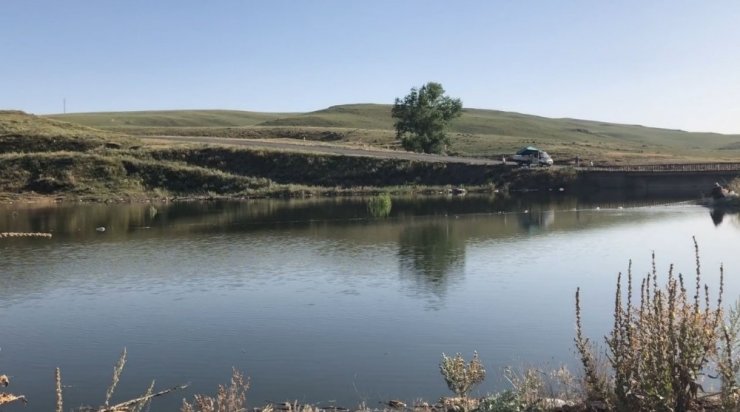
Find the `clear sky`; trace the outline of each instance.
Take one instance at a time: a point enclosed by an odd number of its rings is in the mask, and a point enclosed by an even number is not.
[[[450,96],[462,98],[465,107],[506,110],[552,117],[570,117],[692,130],[740,133],[740,0],[652,1],[563,0],[455,1],[419,0],[266,0],[262,1],[144,0],[0,0],[0,108],[39,113],[61,113],[65,97],[68,112],[176,109],[232,109],[262,111],[309,111],[345,103],[387,103],[430,80],[442,83]]]

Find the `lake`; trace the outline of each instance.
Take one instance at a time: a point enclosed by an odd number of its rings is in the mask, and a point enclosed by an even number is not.
[[[174,410],[194,393],[215,393],[217,384],[229,382],[232,365],[252,378],[249,406],[287,400],[353,407],[363,401],[372,407],[390,399],[435,401],[448,392],[437,367],[442,353],[462,352],[468,359],[476,349],[488,370],[488,378],[475,394],[508,388],[500,373],[505,366],[555,368],[564,363],[579,372],[573,344],[575,289],[581,287],[585,332],[597,342],[610,328],[616,275],[632,260],[636,276],[649,272],[652,252],[656,251],[658,272],[664,277],[670,262],[690,277],[695,272],[692,235],[699,241],[704,279],[716,294],[720,263],[725,265],[726,303],[740,296],[740,221],[737,215],[711,216],[708,209],[678,200],[580,199],[563,194],[547,196],[436,198],[396,198],[386,218],[372,218],[365,199],[258,200],[233,202],[35,207],[7,205],[0,208],[0,231],[53,232],[53,239],[0,239],[0,372],[11,376],[11,391],[28,395],[33,410],[54,410],[54,367],[61,366],[66,408],[103,402],[113,366],[125,346],[129,357],[113,401],[141,395],[154,378],[158,389],[190,382],[187,390],[154,400],[153,410]]]

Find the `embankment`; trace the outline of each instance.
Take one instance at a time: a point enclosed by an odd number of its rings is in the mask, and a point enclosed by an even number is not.
[[[269,179],[279,184],[299,184],[329,187],[343,187],[421,185],[433,186],[442,185],[480,185],[493,184],[500,181],[502,176],[508,173],[510,168],[502,165],[485,167],[470,164],[421,161],[398,159],[339,155],[271,150],[204,146],[188,148],[176,147],[149,151],[149,155],[155,160],[183,162],[190,165],[212,169],[243,176],[256,176]]]

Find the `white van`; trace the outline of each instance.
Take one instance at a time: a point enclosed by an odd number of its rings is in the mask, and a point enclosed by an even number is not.
[[[544,166],[548,167],[553,165],[553,160],[548,153],[535,147],[529,146],[519,150],[511,159],[519,165],[540,166]]]

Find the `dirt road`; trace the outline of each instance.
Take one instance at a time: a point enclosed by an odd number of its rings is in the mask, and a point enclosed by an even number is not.
[[[203,144],[214,144],[240,146],[255,148],[264,148],[304,152],[364,157],[372,157],[390,159],[398,159],[429,162],[474,164],[479,165],[501,165],[501,161],[463,157],[436,155],[388,150],[365,148],[351,146],[333,145],[312,141],[300,141],[277,139],[246,139],[200,136],[139,136],[143,140]]]

